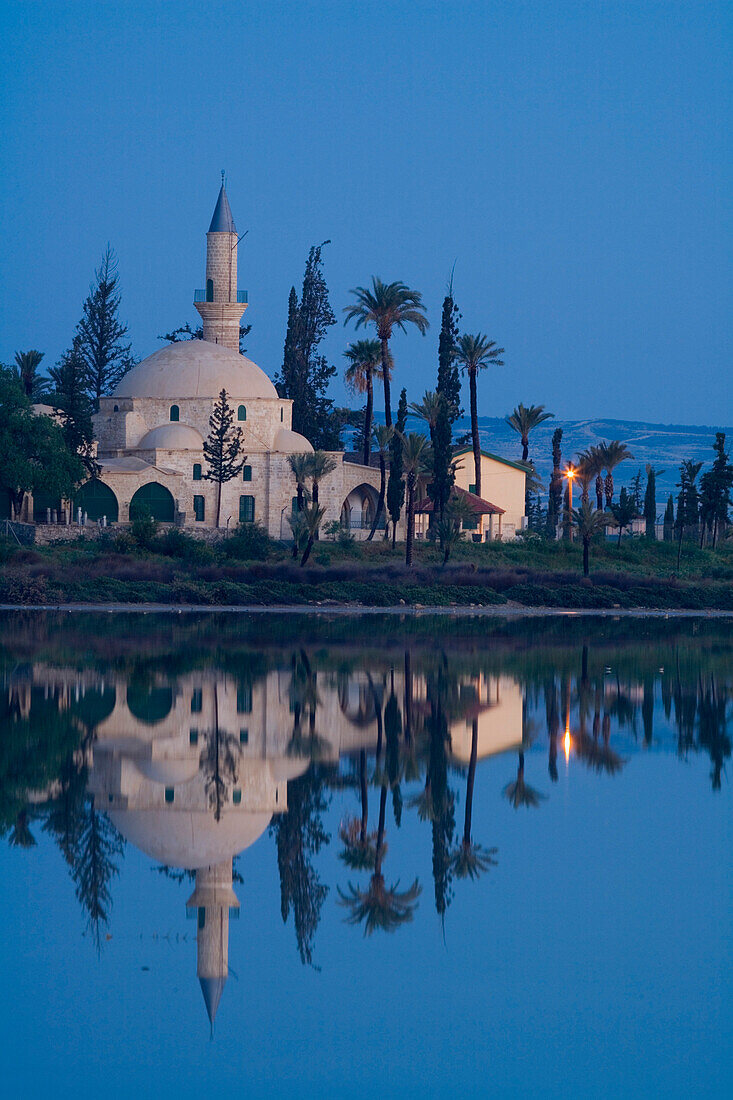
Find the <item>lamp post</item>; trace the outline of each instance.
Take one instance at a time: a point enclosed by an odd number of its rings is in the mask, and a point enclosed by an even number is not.
[[[577,474],[578,470],[571,465],[573,464],[568,464],[563,474],[568,483],[568,523],[569,541],[573,542],[573,524],[572,520],[573,504],[573,480]]]

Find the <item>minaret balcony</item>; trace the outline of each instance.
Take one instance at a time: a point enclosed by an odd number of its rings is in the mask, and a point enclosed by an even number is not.
[[[206,290],[204,289],[196,289],[194,292],[194,303],[204,303],[208,301],[212,301],[212,299],[207,299]],[[248,296],[246,290],[238,290],[236,293],[236,303],[243,304],[248,304]]]

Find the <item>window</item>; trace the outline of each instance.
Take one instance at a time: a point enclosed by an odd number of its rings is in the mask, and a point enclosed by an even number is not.
[[[213,302],[214,298],[214,294],[213,279],[206,279],[206,302]]]
[[[198,744],[198,729],[194,728],[191,728],[189,734],[189,741],[190,745],[194,746]]]
[[[280,418],[281,424],[284,420],[284,410],[281,406],[280,413]]]
[[[252,698],[251,685],[247,684],[241,684],[237,690],[237,713],[251,713],[252,709]]]
[[[240,729],[239,739],[241,744],[248,744],[248,729]]]
[[[198,928],[202,930],[205,926],[205,907],[198,907]]]
[[[241,495],[239,501],[239,523],[254,522],[255,500],[254,496],[248,495]]]
[[[113,410],[114,412],[118,412],[119,411],[119,407],[118,405],[114,405]]]
[[[252,482],[252,467],[249,465],[245,465],[243,468],[243,482]]]
[[[241,803],[242,795],[241,789],[234,788],[232,792],[232,800],[234,805],[238,805]]]
[[[194,463],[193,468],[193,480],[198,481],[202,480],[202,464],[198,463]]]
[[[170,422],[178,422],[180,418],[179,406],[174,404],[170,408]]]
[[[170,787],[165,787],[165,800],[166,804],[172,804],[174,800],[174,788]]]
[[[191,713],[200,713],[202,710],[202,688],[197,688],[192,692],[191,703]]]
[[[469,492],[475,495],[476,493],[476,484],[470,484],[469,487]]]
[[[237,417],[238,421],[242,422],[247,420],[247,415],[246,408],[243,404],[238,407]]]
[[[203,522],[205,518],[205,498],[201,495],[194,495],[193,500],[194,514],[196,522]]]

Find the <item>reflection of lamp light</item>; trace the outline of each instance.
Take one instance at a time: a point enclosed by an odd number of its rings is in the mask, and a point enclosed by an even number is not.
[[[563,743],[566,764],[569,760],[570,751],[571,747],[571,741],[569,725],[569,717],[566,725]]]

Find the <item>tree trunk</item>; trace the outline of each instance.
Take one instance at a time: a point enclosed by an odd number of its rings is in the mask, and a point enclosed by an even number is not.
[[[583,568],[584,576],[589,576],[589,539],[584,537],[583,544]]]
[[[380,452],[380,488],[377,509],[367,541],[372,540],[384,509],[386,484],[386,466],[384,454]]]
[[[369,467],[370,461],[370,454],[371,432],[373,413],[373,383],[371,370],[366,370],[366,390],[367,396],[364,427],[363,452],[363,464]]]
[[[463,844],[466,848],[470,846],[471,840],[471,828],[472,806],[477,757],[478,729],[478,720],[474,719],[472,725],[472,735],[470,759],[467,779],[465,811]]]
[[[360,779],[361,813],[360,838],[362,844],[366,844],[368,827],[368,791],[366,769],[366,750],[362,749],[360,753]]]
[[[528,440],[525,436],[522,440],[522,461],[525,462],[528,460]]]
[[[219,479],[217,489],[217,501],[216,524],[216,528],[218,529],[220,525],[221,503],[222,483]]]
[[[386,784],[381,788],[379,818],[377,836],[375,861],[374,876],[381,876],[381,869],[384,852],[384,839],[386,808],[387,790]]]
[[[412,566],[413,562],[414,517],[414,474],[408,475],[407,525],[406,540],[406,554],[405,561],[407,566]]]
[[[595,486],[597,510],[599,511],[603,511],[603,493],[604,489],[603,480],[599,473],[596,478]]]
[[[312,502],[316,507],[319,502],[319,485],[318,481],[314,479],[313,481],[312,498]],[[319,529],[317,529],[311,540],[311,545],[314,540],[318,541],[320,533]]]
[[[477,417],[477,386],[476,369],[469,371],[470,405],[471,426],[475,471],[475,491],[477,496],[481,497],[481,458],[479,436]]]
[[[385,422],[388,427],[392,426],[391,405],[390,370],[390,357],[388,339],[387,337],[381,337],[381,351],[383,378],[385,401]]]
[[[312,548],[314,540],[314,536],[310,534],[300,563],[301,567],[305,565],[310,555]]]
[[[617,545],[620,550],[621,544],[623,528],[623,527],[620,523],[619,526],[618,543]]]
[[[679,538],[678,542],[677,565],[677,571],[679,572],[680,565],[682,544],[684,526],[681,522],[679,525]]]
[[[410,744],[412,739],[412,685],[411,662],[411,654],[409,650],[405,650],[404,661],[404,703],[405,719],[404,736],[406,745]]]

